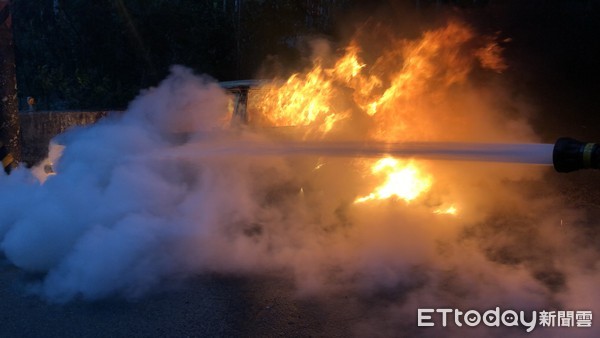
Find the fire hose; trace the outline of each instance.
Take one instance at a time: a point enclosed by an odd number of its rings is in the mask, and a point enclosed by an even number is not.
[[[214,148],[207,152],[208,156],[241,154],[252,155],[275,155],[312,154],[338,156],[379,157],[388,155],[395,156],[413,156],[432,159],[442,159],[474,161],[508,162],[538,164],[550,164],[550,150],[552,146],[552,163],[555,170],[561,173],[566,173],[582,169],[600,169],[600,144],[579,141],[568,137],[561,137],[553,144],[489,144],[456,144],[422,143],[386,144],[377,143],[361,144],[346,143],[336,144],[314,144],[303,142],[299,143],[279,144],[274,147],[255,146],[247,144],[240,148],[236,147]],[[16,166],[16,162],[6,146],[0,144],[0,157],[4,170],[8,175]],[[197,149],[193,149],[193,153],[197,153]]]

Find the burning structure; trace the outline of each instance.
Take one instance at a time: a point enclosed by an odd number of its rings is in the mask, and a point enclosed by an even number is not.
[[[380,333],[414,332],[415,308],[448,306],[484,309],[499,306],[521,309],[588,309],[595,306],[578,288],[594,291],[598,277],[595,248],[578,229],[588,221],[584,211],[564,206],[563,198],[542,182],[545,167],[396,158],[341,158],[304,154],[300,156],[254,156],[235,149],[249,143],[267,147],[285,141],[333,142],[338,141],[526,143],[539,141],[527,121],[527,105],[509,97],[497,75],[505,69],[495,37],[478,37],[467,25],[454,21],[426,32],[416,39],[401,38],[381,25],[370,30],[380,38],[359,34],[339,55],[324,41],[315,41],[311,67],[284,80],[261,84],[248,102],[246,124],[230,124],[231,97],[214,81],[177,66],[160,85],[141,94],[122,116],[109,116],[93,126],[72,130],[55,139],[65,147],[55,166],[57,174],[40,183],[23,167],[0,179],[0,184],[20,193],[0,204],[1,249],[12,263],[26,271],[43,273],[30,289],[52,300],[96,299],[117,294],[136,298],[163,284],[205,272],[291,275],[301,295],[338,294],[385,299],[386,307],[357,325],[360,333],[371,321],[385,319]]]

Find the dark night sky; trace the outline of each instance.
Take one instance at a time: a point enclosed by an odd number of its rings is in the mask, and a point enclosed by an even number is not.
[[[543,6],[536,5],[536,1],[509,1],[510,5],[499,11],[490,13],[484,17],[490,27],[496,27],[513,40],[506,46],[506,56],[512,68],[508,74],[514,78],[515,87],[525,92],[540,109],[536,121],[537,130],[547,141],[551,141],[562,133],[576,134],[580,137],[598,139],[597,127],[600,121],[599,114],[600,106],[598,93],[600,89],[600,41],[600,7],[597,1],[546,1]]]

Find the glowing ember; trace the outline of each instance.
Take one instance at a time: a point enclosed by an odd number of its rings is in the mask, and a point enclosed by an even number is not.
[[[447,208],[441,208],[434,210],[434,213],[437,214],[441,214],[456,215],[458,210],[453,204],[452,206],[451,206]]]
[[[321,162],[317,164],[314,168],[315,171],[320,169],[326,164]]]

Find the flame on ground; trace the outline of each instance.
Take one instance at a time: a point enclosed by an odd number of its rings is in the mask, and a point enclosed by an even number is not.
[[[361,203],[373,200],[387,199],[394,197],[402,199],[407,202],[413,201],[423,193],[429,190],[432,184],[432,178],[421,170],[413,161],[403,161],[389,157],[387,157],[376,162],[371,168],[372,174],[376,176],[383,174],[386,178],[385,183],[377,187],[375,191],[366,196],[355,199],[355,203]]]

